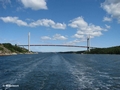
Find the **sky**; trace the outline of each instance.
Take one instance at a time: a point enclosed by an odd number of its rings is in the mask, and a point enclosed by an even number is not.
[[[90,37],[90,46],[95,47],[109,47],[116,46],[120,45],[120,0],[0,0],[0,43],[10,43],[14,45],[16,44],[19,45],[28,44],[28,34],[30,31],[30,44],[48,44],[73,45],[86,46],[87,44],[87,37]],[[56,47],[46,47],[40,46],[42,47],[30,47],[31,52],[32,51],[49,52],[68,51],[75,51],[86,50],[86,48]]]

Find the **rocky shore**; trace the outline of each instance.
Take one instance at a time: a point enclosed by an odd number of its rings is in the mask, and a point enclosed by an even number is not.
[[[29,52],[26,48],[20,47],[16,45],[13,45],[9,43],[3,43],[1,44],[0,45],[0,56],[14,55],[21,54],[32,54],[32,52]]]

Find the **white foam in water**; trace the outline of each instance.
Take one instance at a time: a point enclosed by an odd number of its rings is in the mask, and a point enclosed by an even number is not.
[[[86,72],[85,71],[86,67],[81,64],[78,65],[82,68],[78,70],[76,67],[77,66],[72,66],[68,61],[63,58],[62,58],[66,64],[66,65],[69,69],[75,80],[78,85],[79,85],[78,88],[79,89],[92,88],[93,89],[94,88],[95,89],[92,84],[94,84],[92,82],[94,81],[93,77],[87,76],[86,77]],[[91,68],[90,67],[90,69],[91,69]]]
[[[100,60],[95,60],[95,56],[89,55],[89,57],[92,56],[92,57],[89,61],[89,58],[88,58],[83,55],[69,54],[63,55],[65,54],[54,54],[50,55],[52,54],[46,54],[43,56],[33,57],[27,58],[25,56],[25,62],[21,62],[23,61],[21,59],[19,63],[18,61],[18,67],[17,65],[13,66],[11,66],[5,74],[7,74],[6,75],[10,73],[12,75],[8,75],[8,77],[4,76],[4,78],[1,78],[0,83],[4,84],[13,85],[17,83],[21,84],[22,87],[19,90],[22,88],[24,88],[22,81],[24,82],[30,82],[27,84],[29,84],[27,88],[29,90],[31,90],[35,87],[30,85],[35,85],[36,90],[40,90],[42,89],[49,90],[53,90],[57,89],[62,90],[62,89],[71,90],[119,90],[120,85],[120,81],[119,72],[115,71],[113,67],[118,68],[119,68],[117,65],[117,67],[111,63],[108,63],[111,65],[106,65],[107,61],[105,61],[106,57],[104,58],[104,62],[100,61],[101,59],[98,57],[96,58]],[[13,74],[10,72],[15,71]],[[35,71],[37,70],[41,71],[39,72]],[[32,87],[32,89],[28,88],[31,87]],[[14,61],[16,60],[12,60],[10,61]],[[33,77],[36,76],[37,74],[37,77]],[[85,57],[85,61],[84,58],[84,56]],[[108,60],[108,55],[107,58]],[[42,71],[42,76],[41,74]]]
[[[7,84],[9,84],[14,85],[16,82],[21,80],[22,79],[35,68],[36,68],[36,66],[44,61],[44,59],[40,60],[42,58],[36,58],[38,59],[33,60],[35,61],[29,62],[26,64],[18,66],[15,68],[22,69],[20,68],[24,69],[21,71],[17,71],[17,72],[14,76],[10,76],[6,81],[2,83],[2,85]],[[36,62],[37,60],[37,64]],[[28,67],[27,68],[27,66],[28,66]]]

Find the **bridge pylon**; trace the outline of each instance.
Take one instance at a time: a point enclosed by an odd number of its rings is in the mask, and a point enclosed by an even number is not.
[[[87,37],[87,51],[90,51],[90,37],[91,36]]]
[[[28,34],[28,49],[30,52],[30,31]]]

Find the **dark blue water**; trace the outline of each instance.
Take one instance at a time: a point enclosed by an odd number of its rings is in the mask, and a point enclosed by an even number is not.
[[[30,55],[22,55],[8,56],[4,56],[0,57],[0,90],[120,90],[120,55],[86,55],[72,54],[68,54],[48,53],[40,53],[42,54]]]

